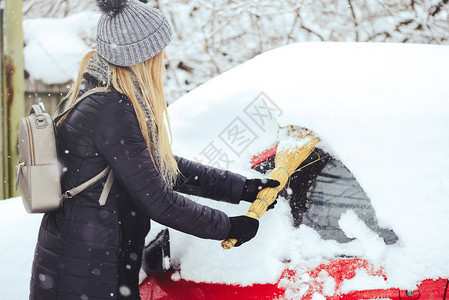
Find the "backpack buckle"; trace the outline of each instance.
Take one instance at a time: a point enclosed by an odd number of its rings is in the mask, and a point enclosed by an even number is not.
[[[66,191],[65,193],[64,191],[63,198],[64,199],[69,199],[73,197],[74,196],[70,191]]]
[[[22,171],[22,167],[26,166],[26,163],[24,162],[20,162],[19,160],[19,162],[16,169],[16,178],[15,191],[17,191],[19,184],[19,177]]]
[[[37,127],[40,128],[45,128],[48,124],[43,111],[39,105],[32,105],[30,112],[30,114],[32,114],[34,113],[37,123]]]

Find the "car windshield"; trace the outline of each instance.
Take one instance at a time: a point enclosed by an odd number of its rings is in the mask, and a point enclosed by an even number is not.
[[[379,227],[376,215],[369,198],[354,176],[344,164],[318,147],[291,177],[288,188],[280,194],[289,201],[294,226],[298,227],[302,224],[309,226],[319,233],[324,240],[335,240],[342,244],[354,240],[348,237],[340,227],[338,223],[344,213],[351,210],[373,231],[383,238],[387,245],[393,244],[399,239],[392,230]],[[254,167],[258,172],[265,173],[274,167],[274,155]]]

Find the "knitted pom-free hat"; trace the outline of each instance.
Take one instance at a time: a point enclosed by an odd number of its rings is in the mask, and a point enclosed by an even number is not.
[[[136,0],[96,0],[97,4],[103,12],[100,18],[97,29],[97,50],[98,54],[111,64],[122,66],[132,66],[138,64],[147,60],[159,53],[168,45],[172,37],[172,30],[166,18],[156,9],[150,7]]]

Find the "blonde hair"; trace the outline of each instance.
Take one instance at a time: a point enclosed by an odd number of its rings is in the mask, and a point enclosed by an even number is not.
[[[180,174],[177,163],[171,150],[172,134],[163,89],[163,71],[164,67],[163,58],[163,50],[159,54],[139,64],[129,67],[122,67],[108,64],[108,76],[105,86],[94,88],[84,93],[82,96],[86,96],[94,93],[109,91],[111,85],[117,91],[127,96],[132,103],[139,123],[140,129],[145,140],[152,160],[157,170],[168,187],[172,188],[176,181],[178,173]],[[69,108],[75,104],[79,94],[83,76],[87,69],[88,63],[95,51],[90,51],[83,57],[77,79],[74,85],[69,91],[66,97],[68,101],[66,108]],[[149,112],[151,120],[148,120],[147,116],[142,106],[139,101],[136,91],[141,94],[141,100]],[[146,122],[152,120],[154,128],[151,133]],[[166,117],[170,139],[169,139],[164,121],[164,113]],[[152,150],[156,150],[158,157],[154,157]],[[57,124],[59,127],[64,120],[63,117]]]

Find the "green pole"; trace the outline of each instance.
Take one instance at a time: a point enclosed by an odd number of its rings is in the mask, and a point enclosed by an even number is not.
[[[7,169],[4,163],[4,158],[3,160],[5,148],[5,141],[3,138],[3,130],[5,126],[5,120],[3,117],[3,100],[0,100],[0,140],[2,141],[2,145],[0,148],[0,199],[4,199],[8,197],[5,190]],[[2,7],[0,7],[0,68],[1,72],[0,73],[0,99],[3,99],[3,57],[3,19],[4,11]]]
[[[19,120],[24,116],[25,109],[24,92],[24,70],[23,47],[22,14],[22,0],[6,0],[5,4],[3,30],[3,55],[4,59],[3,70],[3,95],[2,99],[3,113],[3,118],[6,124],[3,129],[3,145],[4,153],[3,157],[6,176],[5,193],[7,197],[13,197],[21,195],[15,189],[15,167],[18,161],[17,140],[18,142],[17,132]]]

